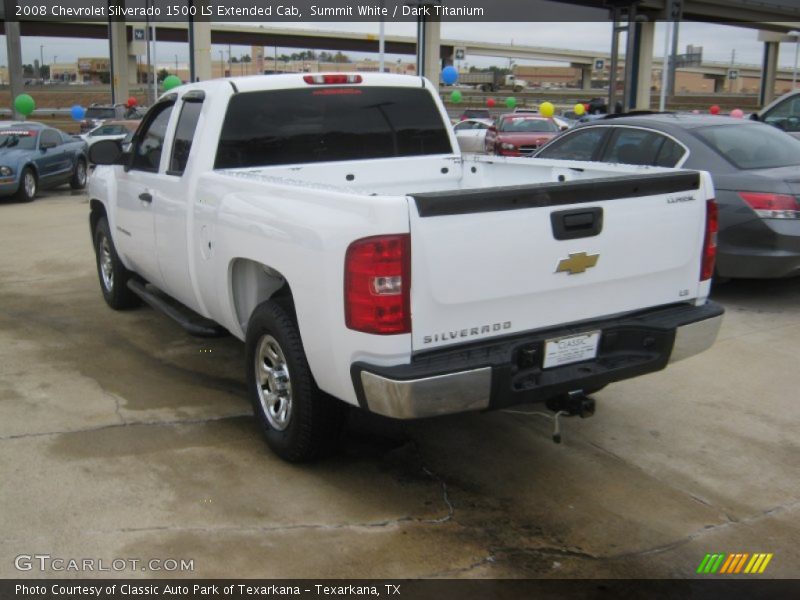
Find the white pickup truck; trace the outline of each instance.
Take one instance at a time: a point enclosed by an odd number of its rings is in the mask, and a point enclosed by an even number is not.
[[[724,311],[707,299],[715,254],[716,212],[708,173],[521,158],[462,157],[444,108],[432,83],[419,77],[376,74],[296,74],[214,80],[182,86],[161,97],[144,118],[129,148],[108,140],[92,146],[91,161],[99,165],[89,179],[90,223],[102,293],[112,309],[130,308],[143,298],[201,336],[226,330],[246,343],[247,382],[256,414],[272,450],[289,461],[307,460],[329,448],[341,429],[345,403],[388,417],[410,419],[542,401],[553,411],[587,414],[594,407],[587,395],[609,383],[651,372],[712,345]]]

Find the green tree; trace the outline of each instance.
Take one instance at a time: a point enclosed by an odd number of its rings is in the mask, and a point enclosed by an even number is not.
[[[164,81],[165,78],[169,76],[169,72],[164,67],[157,72],[157,80],[159,83]]]

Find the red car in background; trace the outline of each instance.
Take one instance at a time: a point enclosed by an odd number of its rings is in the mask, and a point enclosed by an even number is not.
[[[498,118],[494,131],[487,133],[487,153],[505,156],[530,156],[540,147],[560,133],[561,129],[553,119],[524,113],[503,114]]]

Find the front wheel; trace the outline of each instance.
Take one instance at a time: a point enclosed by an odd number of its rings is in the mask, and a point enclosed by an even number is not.
[[[30,167],[25,167],[21,174],[19,187],[16,195],[16,199],[21,202],[31,202],[33,201],[38,190],[38,182],[35,174]]]
[[[71,188],[77,190],[85,188],[87,179],[87,170],[86,161],[81,158],[79,158],[76,163],[70,183]]]
[[[95,229],[94,242],[98,275],[103,296],[107,304],[116,311],[134,307],[140,304],[140,298],[127,287],[127,282],[134,275],[122,263],[117,254],[110,233],[107,217],[101,217],[98,221]]]
[[[290,462],[303,462],[315,459],[332,449],[339,438],[344,420],[344,406],[337,400],[326,395],[317,388],[305,356],[298,328],[289,311],[276,301],[266,301],[256,308],[248,324],[246,340],[247,381],[255,415],[269,447],[280,457]]]

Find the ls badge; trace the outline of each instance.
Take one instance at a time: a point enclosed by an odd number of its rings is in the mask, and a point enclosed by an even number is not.
[[[597,264],[600,254],[588,255],[584,251],[579,253],[571,253],[568,258],[560,260],[555,273],[566,272],[571,275],[585,272],[589,268],[593,267]]]

